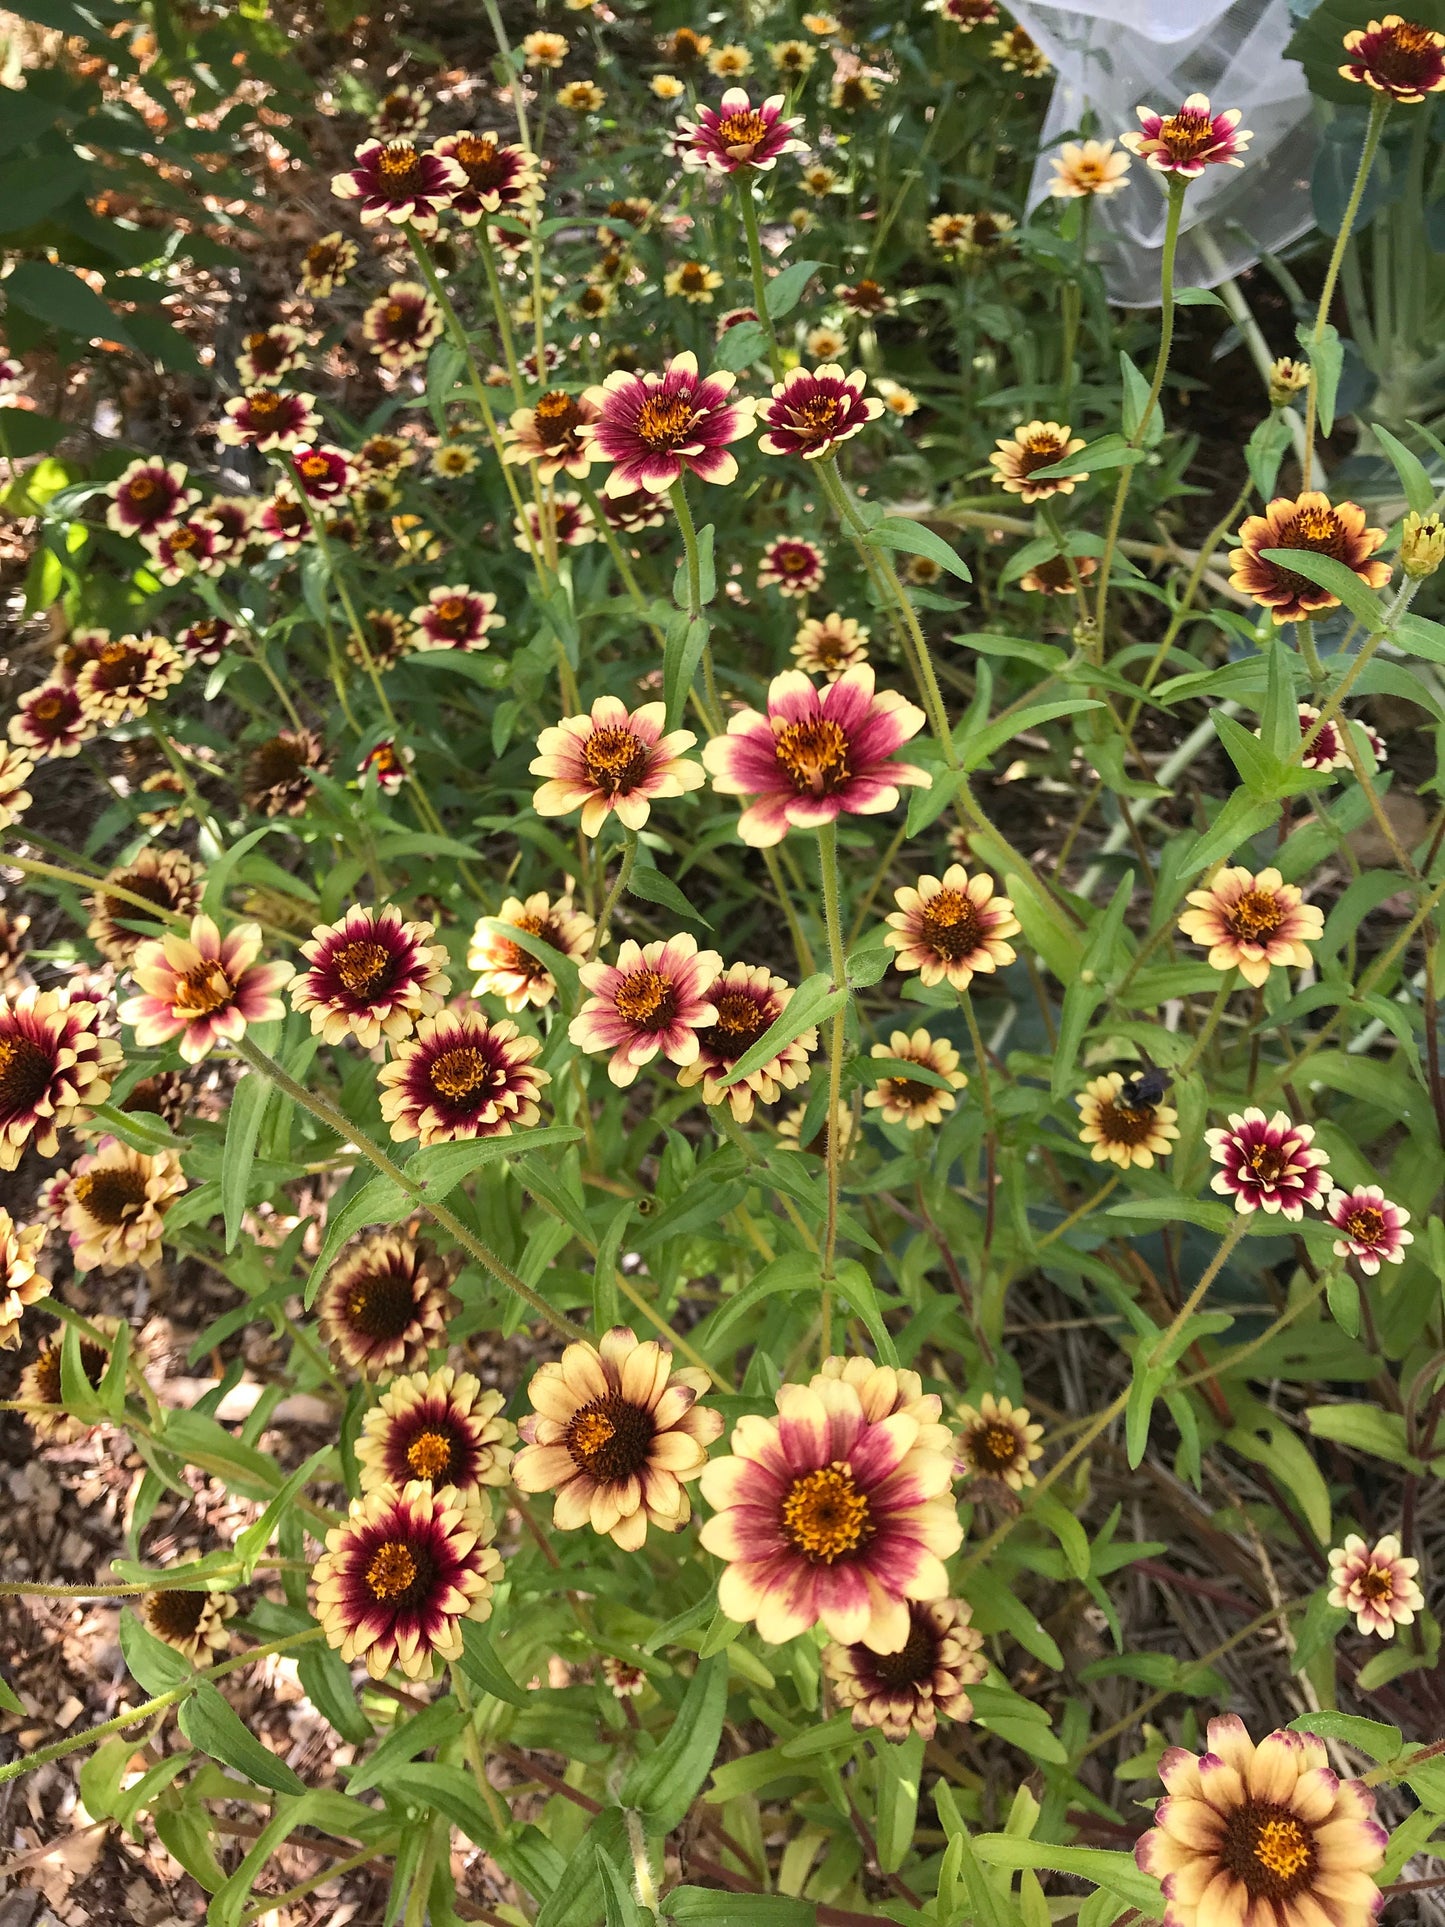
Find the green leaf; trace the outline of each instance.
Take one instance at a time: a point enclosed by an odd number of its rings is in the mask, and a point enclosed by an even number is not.
[[[1435,488],[1427,471],[1418,458],[1381,424],[1371,421],[1370,430],[1380,443],[1399,476],[1409,508],[1421,515],[1428,515],[1434,508]]]
[[[304,1301],[308,1309],[337,1253],[354,1234],[365,1228],[389,1225],[406,1216],[414,1207],[414,1199],[388,1178],[379,1176],[366,1182],[340,1210],[330,1215],[322,1248],[309,1276]]]
[[[474,1620],[465,1620],[462,1627],[464,1646],[463,1656],[460,1663],[464,1672],[482,1691],[507,1704],[525,1708],[531,1703],[528,1695],[512,1678],[496,1654],[489,1628]]]
[[[1122,435],[1111,433],[1050,465],[1030,471],[1030,479],[1065,479],[1133,465],[1143,460],[1146,454],[1143,449],[1131,447]]]
[[[730,1329],[766,1298],[780,1291],[815,1294],[819,1285],[819,1259],[812,1253],[786,1252],[765,1264],[735,1295],[724,1300],[713,1315],[707,1329],[706,1349],[710,1354]]]
[[[790,313],[801,297],[810,279],[825,264],[811,260],[802,260],[790,264],[768,282],[764,291],[765,306],[769,318],[778,320]]]
[[[1281,464],[1292,442],[1291,428],[1281,414],[1273,412],[1257,424],[1245,447],[1245,460],[1252,481],[1261,498],[1266,501],[1273,497]]]
[[[689,621],[686,610],[677,610],[669,621],[664,644],[663,689],[669,730],[675,728],[679,722],[709,637],[710,628],[705,616]]]
[[[131,339],[122,320],[80,277],[67,269],[43,260],[22,260],[5,280],[7,302],[82,343],[105,338],[130,347]]]
[[[944,570],[965,582],[972,582],[970,570],[949,544],[933,531],[915,521],[891,515],[874,525],[863,539],[868,544],[928,557]]]
[[[85,1371],[81,1350],[81,1334],[74,1325],[67,1324],[62,1337],[61,1352],[61,1402],[72,1416],[89,1423],[99,1422],[108,1415],[96,1388],[92,1386]]]
[[[1409,1451],[1404,1416],[1372,1404],[1358,1403],[1340,1403],[1308,1407],[1304,1414],[1313,1435],[1342,1444],[1399,1466],[1418,1475],[1425,1471],[1424,1464]]]
[[[663,1898],[662,1909],[665,1916],[680,1923],[696,1923],[698,1927],[739,1927],[740,1913],[738,1895],[711,1888],[680,1886],[674,1888]],[[748,1927],[816,1927],[816,1910],[809,1901],[775,1894],[751,1893],[747,1895],[746,1911]]]
[[[1243,1457],[1268,1469],[1279,1480],[1322,1547],[1332,1544],[1332,1511],[1328,1486],[1308,1446],[1287,1424],[1253,1401],[1240,1401],[1237,1406],[1237,1424],[1225,1437],[1224,1443]]]
[[[713,354],[713,365],[733,373],[741,372],[763,358],[767,354],[768,338],[762,324],[756,321],[743,321],[732,326],[723,334]]]
[[[886,1874],[898,1871],[911,1851],[917,1816],[924,1748],[922,1735],[914,1732],[898,1745],[878,1737],[872,1740],[877,1785],[875,1838],[879,1865]]]
[[[839,1265],[834,1287],[864,1324],[883,1363],[896,1368],[899,1363],[896,1347],[885,1323],[874,1283],[861,1263],[850,1260]]]
[[[496,1851],[498,1834],[468,1773],[460,1767],[435,1763],[414,1762],[393,1769],[388,1778],[388,1792],[425,1810],[438,1809],[472,1841],[492,1853]]]
[[[1150,1920],[1162,1919],[1166,1907],[1158,1881],[1138,1868],[1131,1853],[1077,1847],[1057,1846],[1008,1834],[977,1836],[972,1845],[983,1864],[1016,1870],[1025,1868],[1053,1871],[1083,1879],[1110,1892]]]
[[[846,1003],[849,993],[846,985],[833,990],[829,974],[820,972],[804,980],[768,1029],[718,1083],[726,1087],[762,1068],[785,1046],[807,1029],[822,1024]]]
[[[128,1671],[147,1694],[157,1696],[187,1684],[195,1677],[194,1669],[179,1653],[149,1632],[135,1612],[127,1611],[121,1614],[119,1632],[120,1646]]]
[[[716,1755],[726,1711],[728,1688],[728,1659],[723,1653],[699,1663],[678,1711],[659,1747],[635,1764],[623,1786],[622,1799],[639,1810],[649,1831],[665,1834],[682,1823],[707,1778]]]
[[[1404,1737],[1397,1727],[1350,1714],[1321,1709],[1302,1714],[1289,1723],[1289,1730],[1343,1743],[1359,1750],[1378,1763],[1394,1761],[1404,1749]]]
[[[1176,291],[1174,297],[1177,306],[1195,306],[1212,305],[1228,313],[1228,305],[1212,290],[1197,288],[1184,288]]]
[[[395,1768],[412,1762],[421,1754],[444,1744],[460,1731],[465,1717],[456,1698],[449,1695],[409,1717],[390,1733],[372,1753],[349,1772],[346,1782],[347,1792],[353,1796],[384,1783]]]
[[[1319,432],[1328,437],[1333,431],[1336,401],[1344,359],[1343,345],[1337,330],[1328,323],[1317,340],[1310,324],[1300,323],[1296,331],[1297,339],[1309,360],[1313,372]]]
[[[307,1791],[299,1776],[253,1734],[211,1682],[199,1679],[193,1693],[182,1705],[177,1719],[182,1731],[193,1744],[212,1757],[235,1769],[251,1782],[283,1794],[301,1794]]]
[[[1075,697],[1047,701],[1032,705],[967,737],[963,746],[962,762],[965,772],[975,770],[998,749],[1012,741],[1025,731],[1057,718],[1103,708],[1102,702],[1089,698]]]
[[[1332,594],[1373,633],[1384,627],[1384,610],[1376,594],[1348,567],[1335,557],[1293,548],[1271,548],[1261,551],[1265,558],[1291,570]]]
[[[1179,867],[1175,880],[1180,886],[1200,872],[1235,853],[1237,848],[1279,819],[1278,802],[1263,800],[1240,788],[1229,797],[1210,828],[1200,834]]]
[[[225,1143],[221,1166],[220,1187],[225,1230],[225,1249],[228,1253],[234,1249],[240,1236],[256,1148],[265,1112],[274,1088],[269,1079],[249,1069],[235,1087],[230,1102]]]
[[[1063,1659],[1057,1643],[996,1569],[986,1567],[975,1570],[968,1577],[963,1590],[974,1608],[974,1618],[981,1631],[1007,1630],[1025,1650],[1051,1668],[1063,1671]]]
[[[440,1201],[464,1179],[500,1161],[575,1142],[584,1135],[578,1127],[568,1125],[537,1126],[485,1139],[465,1140],[426,1147],[414,1153],[404,1168],[406,1176],[421,1187],[429,1200]]]
[[[692,905],[682,891],[653,863],[636,863],[628,882],[628,893],[672,911],[675,915],[710,930],[715,926]]]
[[[1217,708],[1210,711],[1210,721],[1250,795],[1273,802],[1278,801],[1286,780],[1285,768],[1254,734]]]
[[[1121,416],[1124,434],[1132,442],[1136,436],[1150,393],[1151,383],[1135,365],[1126,353],[1121,351],[1119,357],[1123,396]],[[1156,403],[1141,441],[1146,449],[1157,445],[1162,439],[1165,429],[1162,409]]]
[[[257,1519],[237,1537],[234,1547],[235,1556],[243,1568],[242,1581],[250,1579],[255,1563],[266,1549],[284,1517],[291,1509],[308,1482],[317,1475],[332,1448],[324,1445],[291,1474]]]

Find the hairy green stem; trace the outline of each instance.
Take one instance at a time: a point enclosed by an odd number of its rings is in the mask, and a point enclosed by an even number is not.
[[[770,367],[775,381],[782,382],[784,370],[774,324],[767,307],[767,285],[763,261],[757,211],[753,196],[751,169],[741,168],[736,171],[735,179],[746,237],[756,313],[767,340]]]

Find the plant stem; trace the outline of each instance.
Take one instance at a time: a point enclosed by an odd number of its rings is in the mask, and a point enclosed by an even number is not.
[[[824,1285],[821,1308],[822,1354],[826,1357],[831,1349],[831,1283],[836,1275],[836,1251],[840,1180],[841,1132],[839,1127],[842,1067],[846,1024],[846,1003],[833,1016],[830,1035],[826,1157],[827,1210],[821,1272]],[[846,966],[841,919],[836,824],[831,822],[818,828],[819,858],[832,983],[835,989],[846,988]]]
[[[607,936],[609,922],[621,896],[626,889],[632,873],[638,849],[638,836],[636,831],[624,827],[624,843],[622,857],[615,877],[602,906],[598,919],[590,956],[595,957],[599,954]]]
[[[766,297],[767,285],[762,254],[757,211],[753,196],[751,170],[744,168],[737,170],[735,179],[746,237],[756,313],[767,340],[770,367],[775,381],[781,382],[783,378],[783,364],[773,321],[768,311]]]
[[[1181,1079],[1188,1076],[1195,1068],[1214,1035],[1223,1015],[1234,986],[1234,972],[1232,968],[1224,976],[1218,988],[1204,1027],[1195,1041],[1188,1056],[1179,1072]]]
[[[687,613],[689,624],[704,620],[701,574],[701,560],[697,531],[687,499],[684,477],[680,476],[670,487],[669,494],[684,542],[688,588]],[[711,727],[719,732],[723,726],[723,713],[716,685],[711,645],[710,639],[703,644],[702,665],[704,684],[704,708]]]
[[[1354,179],[1327,268],[1311,336],[1312,357],[1324,341],[1337,280],[1392,102],[1390,94],[1380,92],[1372,96],[1369,121]],[[1312,485],[1313,456],[1317,422],[1318,365],[1312,358],[1311,376],[1306,405],[1305,445],[1302,463],[1302,489],[1309,490]]]
[[[982,1298],[988,1274],[995,1221],[995,1179],[997,1163],[997,1135],[988,1054],[979,1028],[969,992],[965,989],[958,995],[969,1033],[979,1081],[979,1096],[985,1124],[984,1139],[985,1231],[976,1296]]]

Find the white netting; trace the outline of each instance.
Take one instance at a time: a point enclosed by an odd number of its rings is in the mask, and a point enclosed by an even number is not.
[[[1293,27],[1286,0],[1010,0],[1011,10],[1048,55],[1058,75],[1043,129],[1043,151],[1031,185],[1030,207],[1047,195],[1050,149],[1092,109],[1100,138],[1138,127],[1135,109],[1141,102],[1167,114],[1192,92],[1206,93],[1217,108],[1239,107],[1254,137],[1245,154],[1245,168],[1212,167],[1190,185],[1185,205],[1177,285],[1211,286],[1304,233],[1312,223],[1309,180],[1317,143],[1303,68],[1281,55]],[[1102,265],[1112,299],[1126,306],[1157,303],[1166,200],[1138,162],[1128,188],[1095,204]],[[1189,232],[1206,222],[1214,246],[1202,253]]]

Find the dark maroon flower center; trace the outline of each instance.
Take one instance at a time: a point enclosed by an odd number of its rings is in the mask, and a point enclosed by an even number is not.
[[[646,446],[657,451],[669,452],[690,439],[696,412],[691,397],[684,394],[656,394],[648,397],[640,406],[636,420],[636,433]]]
[[[617,1394],[612,1394],[581,1407],[568,1423],[562,1440],[578,1469],[601,1484],[622,1483],[637,1474],[646,1463],[655,1430],[652,1413]]]
[[[458,640],[469,634],[471,629],[470,606],[467,597],[447,597],[433,605],[432,627],[451,640]]]
[[[1290,1160],[1282,1148],[1269,1143],[1257,1142],[1247,1149],[1244,1161],[1262,1185],[1267,1187],[1278,1184],[1288,1172]]]
[[[1162,121],[1157,137],[1173,161],[1186,163],[1196,159],[1216,144],[1213,117],[1197,109],[1181,108],[1179,112]]]
[[[954,963],[970,957],[978,947],[983,935],[983,921],[975,904],[966,892],[951,888],[944,888],[926,902],[920,913],[920,935],[947,962]]]
[[[831,795],[848,782],[851,774],[848,757],[848,738],[842,726],[828,718],[818,717],[787,724],[775,737],[775,756],[798,795]]]
[[[274,374],[282,368],[288,358],[289,350],[284,341],[264,330],[244,337],[244,349],[253,367],[260,371]]]
[[[780,1517],[781,1532],[796,1551],[813,1564],[833,1564],[837,1559],[856,1553],[869,1542],[876,1532],[868,1496],[858,1487],[850,1466],[841,1459],[793,1480],[783,1500]]]
[[[70,1188],[72,1198],[99,1224],[113,1229],[131,1222],[146,1206],[146,1181],[143,1172],[129,1168],[102,1167],[74,1179]]]
[[[306,269],[316,278],[323,278],[335,272],[340,259],[341,248],[335,243],[317,242],[308,249],[305,258]]]
[[[262,792],[287,786],[304,774],[306,758],[303,748],[298,744],[283,737],[278,737],[259,747],[253,757],[251,766],[253,787]]]
[[[376,159],[376,174],[383,192],[397,199],[409,197],[419,193],[424,185],[426,172],[422,157],[410,141],[390,142]]]
[[[1018,1433],[1011,1427],[1000,1422],[980,1424],[969,1436],[969,1450],[975,1464],[982,1471],[1001,1475],[1014,1465],[1019,1456],[1020,1444]]]
[[[507,184],[514,173],[512,160],[493,137],[467,134],[458,138],[452,155],[466,173],[469,187],[477,193],[495,192]]]
[[[48,1091],[55,1069],[54,1055],[26,1035],[13,1032],[0,1036],[0,1115],[15,1116],[31,1112]]]
[[[646,774],[649,759],[648,748],[629,728],[615,726],[595,728],[582,746],[582,757],[589,779],[603,795],[609,797],[629,793]]]
[[[63,1402],[61,1369],[62,1347],[58,1341],[46,1344],[38,1354],[34,1366],[34,1381],[39,1403],[56,1406]],[[81,1365],[87,1381],[92,1388],[99,1388],[109,1363],[109,1353],[102,1347],[81,1336],[79,1349]]]
[[[365,1338],[378,1341],[392,1341],[402,1338],[414,1324],[416,1310],[416,1290],[412,1277],[396,1269],[390,1268],[364,1274],[350,1285],[345,1302],[346,1317],[354,1330]]]
[[[675,1015],[676,1001],[675,989],[669,981],[651,969],[643,968],[631,973],[616,990],[614,1001],[618,1015],[633,1028],[643,1031],[661,1031],[669,1027]]]
[[[910,1631],[903,1648],[896,1653],[876,1654],[869,1652],[866,1663],[880,1684],[887,1687],[900,1688],[914,1687],[929,1680],[936,1664],[938,1645],[937,1637],[932,1628],[914,1612],[910,1614]]]
[[[462,1045],[441,1051],[429,1065],[427,1075],[432,1091],[450,1104],[459,1105],[475,1101],[499,1084],[497,1068],[487,1053],[473,1045]]]
[[[535,425],[539,440],[548,448],[563,444],[573,433],[581,421],[581,411],[575,399],[562,390],[546,392],[537,402],[534,412]]]
[[[285,414],[288,398],[268,391],[246,396],[246,412],[253,425],[265,427]]]
[[[98,667],[97,682],[100,688],[110,691],[123,691],[131,688],[142,680],[147,660],[143,652],[123,642],[112,641],[103,645],[95,658]]]
[[[864,278],[850,290],[847,304],[862,312],[876,312],[885,305],[887,297],[881,284],[869,278]]]
[[[1357,53],[1364,65],[1387,87],[1412,90],[1439,77],[1442,65],[1442,53],[1435,36],[1429,29],[1412,22],[1398,21],[1375,35],[1369,35]]]
[[[184,1590],[166,1588],[150,1594],[146,1602],[146,1615],[152,1629],[159,1637],[181,1643],[192,1640],[198,1631],[208,1603],[208,1593],[201,1590]]]
[[[1066,442],[1063,438],[1041,433],[1031,435],[1022,443],[1016,460],[1019,472],[1025,476],[1032,475],[1035,471],[1052,466],[1061,460],[1066,452]]]
[[[749,990],[722,991],[714,1000],[717,1013],[716,1025],[706,1034],[704,1041],[720,1056],[732,1060],[739,1058],[765,1033],[775,1014],[771,1009],[771,1000],[764,1002]]]
[[[497,945],[496,955],[499,963],[530,980],[537,979],[546,974],[546,966],[510,939],[500,939]],[[567,945],[562,931],[551,919],[523,913],[510,919],[514,927],[537,937],[567,955]]]
[[[361,1001],[372,1001],[395,974],[393,952],[386,946],[373,940],[359,939],[338,948],[332,960],[334,970],[341,983],[352,996]]]
[[[1222,1864],[1244,1884],[1252,1900],[1285,1902],[1310,1887],[1319,1861],[1312,1830],[1285,1806],[1248,1799],[1228,1815],[1218,1852]]]

